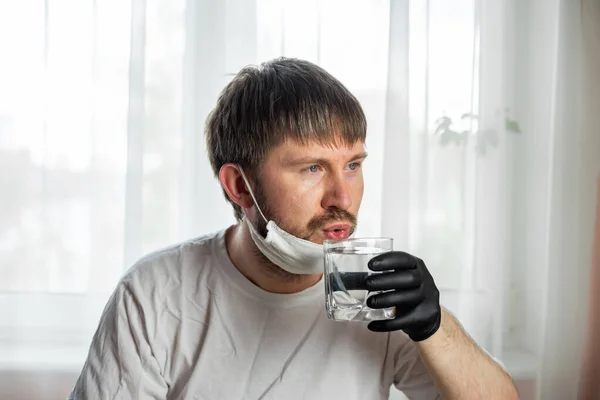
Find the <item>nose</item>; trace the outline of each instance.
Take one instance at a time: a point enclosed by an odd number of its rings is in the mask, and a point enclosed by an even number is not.
[[[326,184],[326,187],[321,206],[325,209],[329,209],[331,207],[336,207],[343,210],[348,210],[352,204],[352,199],[349,184],[341,173],[335,176],[331,176],[329,180]]]

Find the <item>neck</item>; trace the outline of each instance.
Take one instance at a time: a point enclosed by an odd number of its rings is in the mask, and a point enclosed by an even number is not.
[[[226,233],[226,247],[230,258],[235,267],[250,281],[264,290],[268,292],[284,294],[288,294],[297,293],[315,285],[321,278],[322,274],[293,274],[286,271],[271,262],[259,251],[251,237],[248,227],[243,223],[239,223],[229,228]]]

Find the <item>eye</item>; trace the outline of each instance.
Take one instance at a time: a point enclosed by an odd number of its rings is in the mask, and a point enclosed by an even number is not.
[[[348,166],[350,170],[356,170],[358,167],[359,169],[360,163],[356,162],[352,162],[354,163],[350,163]]]
[[[312,166],[308,167],[309,172],[314,173],[318,172],[319,168],[319,166],[317,165],[310,165]]]

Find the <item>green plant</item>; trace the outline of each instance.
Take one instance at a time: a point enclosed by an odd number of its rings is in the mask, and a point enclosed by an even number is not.
[[[458,130],[454,128],[454,121],[449,116],[442,116],[435,121],[436,127],[434,135],[439,137],[439,142],[441,146],[454,145],[460,146],[465,145],[469,142],[470,136],[474,137],[476,143],[475,147],[478,154],[485,155],[489,145],[494,148],[498,146],[498,131],[495,129],[481,129],[474,131],[471,129],[466,129]],[[504,123],[504,131],[513,134],[521,134],[521,129],[519,123],[508,116],[510,110],[505,108]],[[470,113],[461,114],[460,120],[463,124],[469,120],[478,120],[480,116]]]

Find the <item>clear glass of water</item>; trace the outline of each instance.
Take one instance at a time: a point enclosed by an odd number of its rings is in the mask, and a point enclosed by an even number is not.
[[[366,305],[366,301],[370,296],[381,292],[370,292],[366,290],[364,281],[369,275],[381,273],[372,271],[368,268],[369,260],[379,254],[393,250],[393,238],[353,238],[339,241],[327,240],[323,242],[325,257],[325,279],[326,309],[328,318],[337,321],[367,321],[391,319],[395,314],[395,308],[377,309],[371,309]]]

